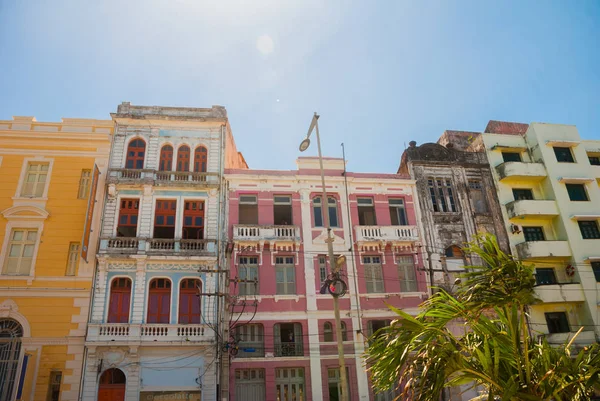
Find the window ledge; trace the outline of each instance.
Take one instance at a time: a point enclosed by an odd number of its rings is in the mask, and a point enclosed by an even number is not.
[[[260,303],[265,299],[274,299],[275,302],[286,300],[293,300],[297,302],[302,299],[306,297],[303,295],[257,295],[253,296],[252,294],[248,296],[240,296],[239,299],[245,301],[256,301]]]
[[[33,279],[34,281],[35,276],[27,275],[28,276],[22,275],[0,275],[0,280],[9,280],[18,281],[22,280],[24,281],[26,280],[28,285],[32,284]]]
[[[427,293],[421,292],[400,292],[396,293],[367,293],[359,295],[368,299],[383,299],[387,298],[396,297],[403,298],[418,297],[422,298],[427,296]]]

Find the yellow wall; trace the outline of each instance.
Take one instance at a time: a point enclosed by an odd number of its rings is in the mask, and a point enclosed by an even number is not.
[[[78,394],[93,273],[98,230],[95,226],[99,225],[113,124],[110,120],[67,119],[62,123],[40,123],[29,117],[16,117],[8,121],[0,121],[0,244],[5,244],[10,223],[14,229],[28,221],[43,223],[33,277],[4,276],[0,274],[0,309],[3,316],[19,321],[26,330],[22,349],[29,356],[21,400],[47,400],[51,371],[62,371],[61,400],[76,400]],[[81,170],[92,169],[96,163],[101,172],[95,206],[88,262],[80,258],[75,276],[65,276],[70,242],[81,242],[89,199],[78,199]],[[46,201],[22,199],[16,194],[25,159],[39,156],[52,162]],[[14,214],[10,211],[15,206],[34,207]],[[47,212],[47,217],[40,217]]]

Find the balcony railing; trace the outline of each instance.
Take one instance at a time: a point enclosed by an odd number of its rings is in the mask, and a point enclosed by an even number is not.
[[[214,333],[204,325],[194,324],[187,325],[175,324],[128,324],[124,323],[116,324],[107,323],[105,324],[89,324],[87,341],[135,342],[143,341],[154,342],[167,342],[171,341],[194,342],[202,341],[211,343],[214,339]]]
[[[356,243],[383,242],[413,242],[418,240],[418,231],[416,226],[355,226]]]
[[[542,163],[509,162],[505,162],[497,166],[496,169],[501,180],[531,180],[538,181],[544,179],[547,175],[546,169]]]
[[[278,242],[300,242],[300,230],[298,226],[290,225],[234,225],[233,232],[233,237],[234,241],[255,241]]]
[[[152,255],[165,255],[208,256],[214,255],[216,250],[216,240],[168,239],[148,238],[150,239],[129,237],[112,237],[108,238],[101,238],[99,253],[131,254],[130,253],[142,254],[146,253]]]
[[[303,356],[303,347],[302,343],[282,343],[275,345],[275,356],[278,357]]]
[[[523,217],[544,218],[553,218],[559,214],[556,202],[552,200],[518,200],[507,203],[506,207],[509,218]]]
[[[582,285],[576,282],[570,283],[560,283],[537,285],[535,288],[535,294],[542,302],[547,303],[581,302],[585,302],[585,296]]]
[[[218,173],[196,172],[174,171],[161,171],[146,169],[126,169],[121,168],[117,169],[109,169],[107,183],[128,183],[139,182],[148,183],[156,185],[181,185],[182,183],[200,186],[218,185],[219,179]]]
[[[567,241],[528,241],[516,245],[517,253],[520,259],[551,258],[569,258],[571,255],[570,247]]]

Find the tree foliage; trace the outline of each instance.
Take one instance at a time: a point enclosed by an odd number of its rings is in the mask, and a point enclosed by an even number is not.
[[[482,236],[464,249],[469,255],[479,257],[483,266],[469,266],[469,271],[463,275],[454,295],[441,290],[421,305],[421,312],[415,317],[398,309],[390,307],[399,316],[391,325],[380,330],[372,336],[366,355],[374,386],[380,391],[397,387],[400,394],[398,399],[419,401],[440,400],[444,388],[460,385],[484,387],[487,400],[560,401],[589,400],[595,389],[600,389],[600,352],[597,344],[586,347],[575,354],[573,341],[558,347],[552,346],[542,337],[538,339],[530,334],[527,324],[527,306],[537,302],[534,293],[535,280],[533,267],[525,265],[501,251],[494,236]]]

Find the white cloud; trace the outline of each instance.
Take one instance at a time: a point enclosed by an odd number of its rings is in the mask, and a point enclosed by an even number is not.
[[[257,39],[256,46],[257,48],[262,54],[267,55],[273,52],[274,44],[272,38],[268,35],[262,35]]]

